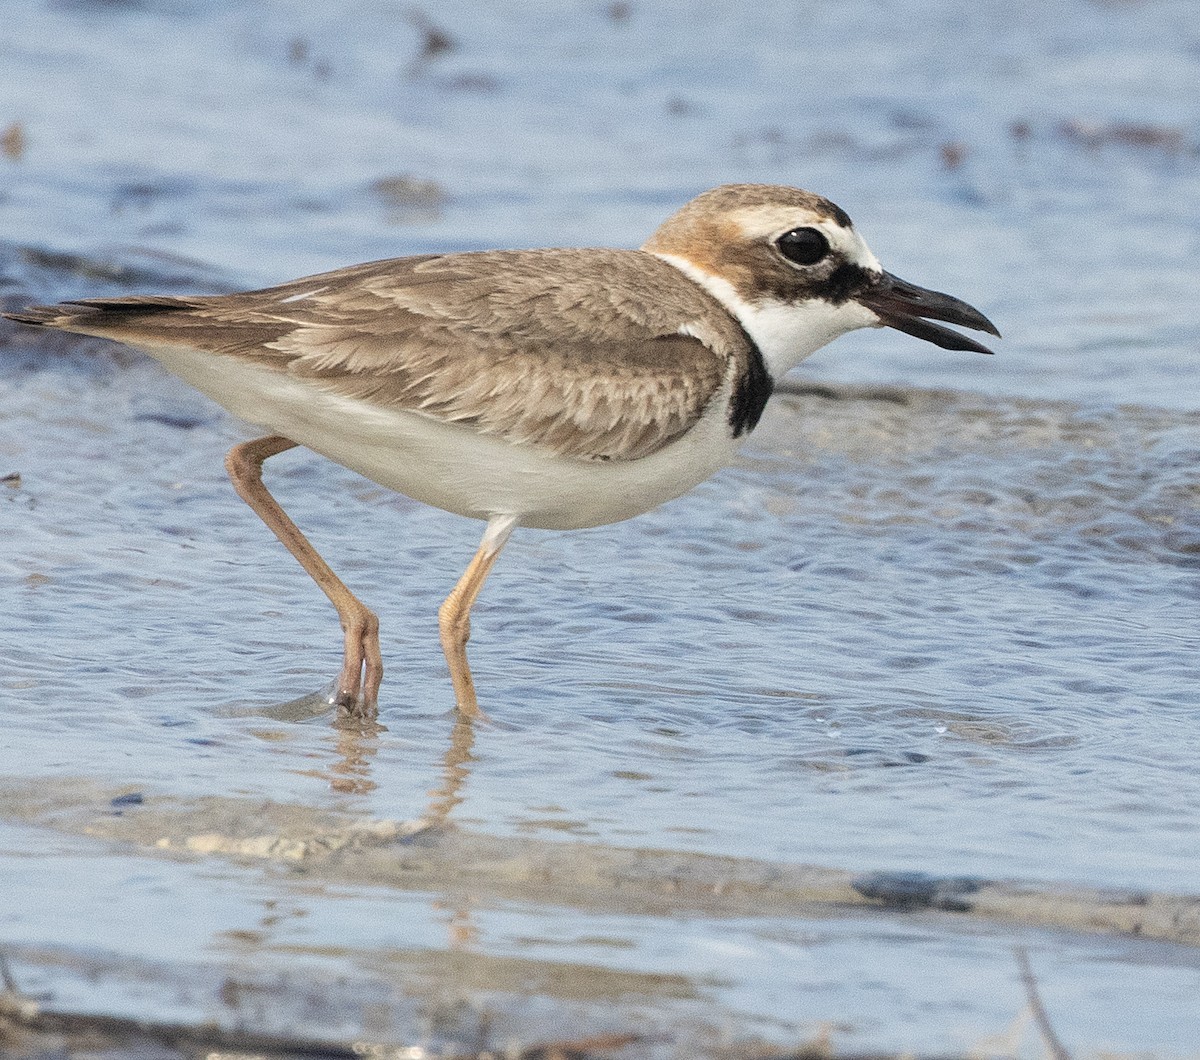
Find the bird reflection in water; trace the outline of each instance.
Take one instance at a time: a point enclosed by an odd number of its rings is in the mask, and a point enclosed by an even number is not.
[[[375,791],[380,785],[373,777],[374,761],[388,728],[374,719],[339,708],[330,728],[330,743],[324,751],[309,751],[308,755],[327,759],[324,767],[297,769],[297,774],[326,782],[334,793],[362,796]],[[476,717],[459,711],[455,713],[449,740],[441,759],[440,781],[429,793],[418,831],[422,843],[438,844],[440,836],[453,829],[452,814],[465,798],[465,787],[474,762],[475,724],[486,723],[484,716]],[[449,947],[453,950],[475,949],[479,943],[480,931],[474,920],[474,903],[468,894],[448,891],[433,899],[430,905],[447,930]],[[255,712],[278,721],[301,723],[317,720],[329,714],[330,701],[327,693],[315,693]],[[273,742],[284,738],[281,730],[260,730],[256,735]]]
[[[342,794],[367,794],[377,789],[378,783],[371,777],[373,760],[378,752],[381,734],[387,731],[387,727],[370,718],[361,717],[340,709],[333,726],[334,742],[334,757],[327,770],[306,770],[303,774],[327,780],[332,790]],[[430,800],[422,818],[432,829],[448,827],[451,812],[465,799],[462,790],[475,758],[473,754],[476,718],[456,713],[448,747],[442,757],[441,782],[428,793]]]
[[[476,758],[473,753],[476,717],[457,711],[449,742],[443,756],[440,783],[428,793],[429,801],[422,817],[428,827],[421,833],[436,843],[438,834],[453,827],[450,817],[455,809],[465,798],[464,787]],[[335,760],[326,773],[320,774],[329,781],[331,789],[340,793],[365,794],[379,786],[370,777],[372,761],[378,751],[380,734],[387,728],[371,720],[340,711],[335,726]],[[473,903],[467,894],[446,894],[433,900],[431,906],[447,930],[449,949],[454,950],[473,950],[480,942],[480,930],[475,921]]]
[[[369,794],[380,786],[372,777],[373,761],[380,748],[380,737],[388,728],[375,719],[339,707],[332,724],[333,756],[328,768],[296,770],[299,774],[327,781],[332,790],[340,794]],[[482,713],[476,716],[456,712],[448,746],[442,757],[441,783],[428,793],[430,800],[421,818],[433,829],[447,826],[452,812],[463,800],[462,790],[475,758],[473,754],[476,721],[487,721]],[[311,721],[329,713],[330,701],[327,691],[307,695],[266,709],[258,708],[253,712],[279,721],[296,722]],[[266,733],[259,733],[265,738],[272,738]]]
[[[373,719],[352,717],[340,709],[333,729],[335,741],[335,757],[327,773],[309,775],[324,775],[333,791],[344,794],[368,794],[379,786],[371,777],[372,762],[379,749],[379,737],[387,728]]]

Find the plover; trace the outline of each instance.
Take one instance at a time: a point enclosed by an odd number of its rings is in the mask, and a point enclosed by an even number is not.
[[[236,490],[307,570],[339,612],[346,645],[335,697],[340,707],[374,712],[383,671],[376,616],[341,582],[262,484],[262,464],[273,455],[302,445],[411,498],[487,523],[478,550],[438,612],[440,635],[461,713],[480,712],[466,654],[470,611],[503,545],[517,526],[570,530],[625,520],[680,496],[730,462],[759,419],[776,381],[815,350],[854,328],[888,326],[951,350],[991,351],[935,320],[999,335],[986,316],[959,299],[908,284],[885,271],[842,209],[818,195],[786,186],[740,184],[717,187],[690,201],[662,224],[641,249],[553,249],[430,254],[366,263],[247,293],[194,297],[144,296],[86,299],[9,314],[16,321],[113,339],[141,349],[241,418],[271,433],[232,448],[225,463]]]

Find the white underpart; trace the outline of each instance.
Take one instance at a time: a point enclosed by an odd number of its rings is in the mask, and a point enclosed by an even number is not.
[[[554,454],[532,445],[519,445],[420,413],[381,407],[325,391],[314,383],[233,357],[211,354],[186,347],[142,346],[164,366],[244,420],[310,448],[384,486],[444,510],[490,522],[483,542],[498,549],[515,524],[557,530],[602,525],[638,515],[683,494],[735,459],[737,443],[731,436],[726,415],[733,380],[727,379],[697,424],[674,442],[651,455],[632,461],[586,461]]]
[[[811,299],[796,304],[767,299],[757,303],[746,302],[727,280],[699,268],[686,259],[666,254],[657,254],[659,258],[675,267],[710,293],[737,319],[760,351],[772,378],[779,379],[811,354],[841,335],[860,328],[880,326],[879,318],[873,311],[851,299],[837,305],[823,299]],[[864,257],[859,263],[878,270],[879,264],[861,242],[869,261]]]

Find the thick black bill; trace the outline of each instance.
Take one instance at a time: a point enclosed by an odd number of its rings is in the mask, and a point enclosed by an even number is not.
[[[993,352],[973,339],[930,321],[939,320],[1000,336],[999,331],[984,315],[968,304],[949,295],[921,288],[903,281],[884,271],[877,281],[856,297],[858,301],[875,312],[883,324],[944,348],[989,354]]]

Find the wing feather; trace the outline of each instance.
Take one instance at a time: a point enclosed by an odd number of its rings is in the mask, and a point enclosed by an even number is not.
[[[636,250],[540,250],[424,256],[369,263],[253,292],[198,298],[104,299],[28,311],[38,322],[143,345],[184,346],[245,359],[310,382],[314,386],[383,407],[416,412],[561,454],[584,459],[632,460],[653,453],[689,430],[748,352],[749,342],[737,324],[712,297],[658,258]]]

